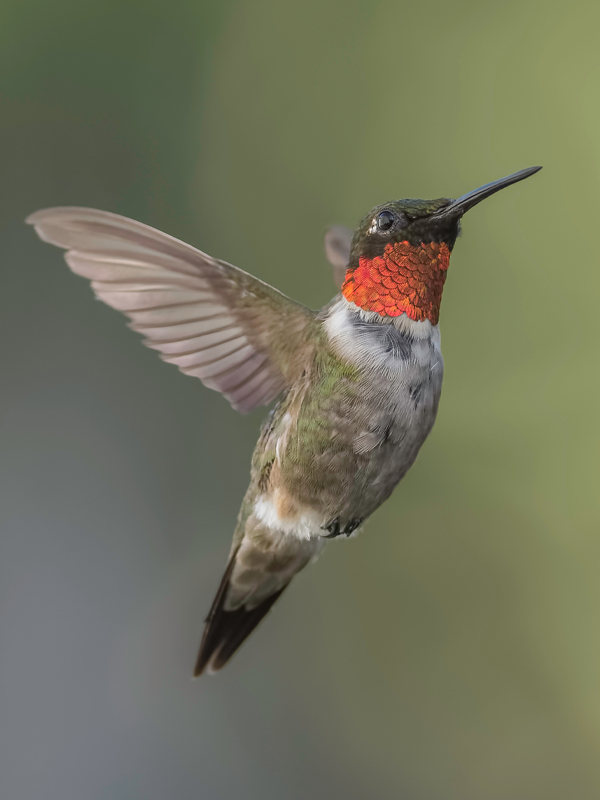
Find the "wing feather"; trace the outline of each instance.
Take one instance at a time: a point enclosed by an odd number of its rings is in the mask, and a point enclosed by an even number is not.
[[[334,225],[325,232],[324,243],[326,255],[333,268],[333,275],[336,286],[340,289],[343,284],[350,257],[353,232],[350,229],[340,225]]]
[[[259,405],[268,403],[294,381],[301,369],[307,341],[306,332],[315,314],[267,284],[168,235],[143,224],[115,214],[86,208],[64,207],[38,211],[27,218],[42,239],[67,250],[66,261],[73,272],[88,279],[97,297],[130,318],[130,327],[143,335],[147,346],[160,352],[161,358],[176,365],[185,373],[199,378],[210,388],[222,392],[237,410],[246,412]]]

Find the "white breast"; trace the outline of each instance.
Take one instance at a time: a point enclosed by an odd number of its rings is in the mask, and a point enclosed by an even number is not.
[[[366,312],[349,302],[342,295],[331,309],[324,325],[333,346],[341,357],[362,369],[373,370],[380,374],[399,377],[413,366],[443,372],[443,364],[439,327],[428,320],[414,321],[404,314],[397,317],[382,317],[375,312]]]

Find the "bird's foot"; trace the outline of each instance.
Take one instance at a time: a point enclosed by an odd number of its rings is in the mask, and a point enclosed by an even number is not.
[[[354,519],[348,522],[345,527],[341,530],[339,518],[336,518],[322,529],[330,531],[328,532],[330,533],[322,538],[335,538],[340,535],[348,536],[359,527],[363,520],[361,519]]]

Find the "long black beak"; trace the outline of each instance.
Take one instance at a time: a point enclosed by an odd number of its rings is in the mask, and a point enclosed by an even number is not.
[[[521,170],[513,174],[480,187],[450,202],[450,204],[440,209],[438,213],[440,216],[449,214],[459,217],[480,202],[502,189],[522,180],[538,172],[543,167],[537,166]]]

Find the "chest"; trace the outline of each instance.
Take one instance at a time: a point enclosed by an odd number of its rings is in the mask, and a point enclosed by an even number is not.
[[[420,446],[434,422],[440,397],[443,375],[443,360],[441,352],[439,330],[429,322],[416,322],[407,318],[383,323],[374,315],[365,314],[341,299],[325,322],[325,328],[332,348],[340,358],[355,368],[357,377],[352,394],[344,405],[344,415],[354,432],[355,447],[361,453],[386,444],[392,448],[403,442],[404,447]]]
[[[404,316],[393,320],[388,319],[382,322],[378,315],[361,311],[341,297],[323,324],[331,347],[338,356],[357,370],[360,380],[374,389],[374,399],[382,395],[390,402],[403,399],[406,391],[415,398],[435,393],[440,390],[443,373],[443,361],[439,328],[428,321],[416,322]]]

